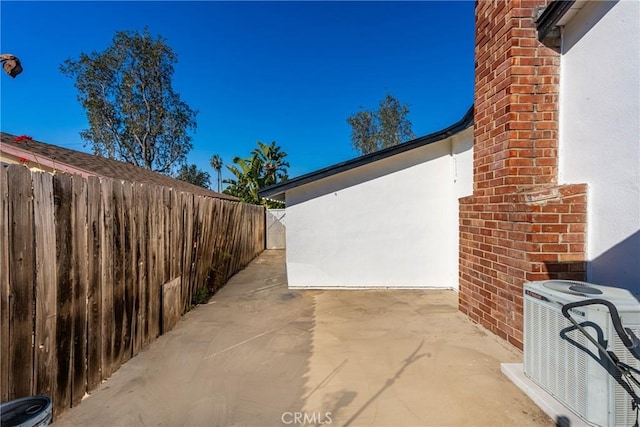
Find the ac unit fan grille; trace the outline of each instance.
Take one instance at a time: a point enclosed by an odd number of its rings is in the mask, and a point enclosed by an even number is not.
[[[615,388],[615,425],[618,426],[630,426],[635,424],[636,414],[632,407],[631,401],[631,397],[620,384],[616,383]],[[640,369],[640,363],[626,348],[617,335],[615,336],[613,344],[613,351],[618,357],[620,361],[636,369]],[[640,336],[640,328],[630,328],[636,336]],[[631,384],[636,394],[640,395],[640,390]]]
[[[525,372],[548,392],[577,413],[586,413],[587,399],[587,368],[584,352],[577,347],[587,345],[587,338],[577,330],[567,331],[566,337],[575,342],[578,346],[559,336],[559,332],[571,328],[572,324],[558,312],[544,305],[525,299],[525,356]]]

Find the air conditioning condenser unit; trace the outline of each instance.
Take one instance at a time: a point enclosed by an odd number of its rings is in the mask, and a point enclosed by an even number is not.
[[[600,426],[630,426],[635,423],[636,415],[631,398],[619,381],[620,375],[602,352],[562,314],[562,307],[566,304],[596,298],[610,301],[616,308],[624,326],[631,329],[636,335],[640,335],[640,303],[628,290],[574,281],[549,280],[527,283],[524,289],[524,374],[589,424]],[[616,354],[621,361],[634,368],[640,369],[640,362],[629,352],[616,333],[606,305],[590,305],[569,310],[571,317],[604,348]]]

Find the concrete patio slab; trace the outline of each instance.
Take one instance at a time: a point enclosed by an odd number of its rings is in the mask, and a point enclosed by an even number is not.
[[[501,362],[519,363],[523,356],[457,312],[457,295],[454,291],[412,290],[295,291],[287,289],[284,251],[266,251],[244,270],[234,276],[224,288],[209,301],[186,314],[172,331],[161,337],[146,350],[123,366],[78,406],[69,410],[55,421],[54,426],[256,426],[309,425],[371,426],[543,426],[555,423],[499,371]]]

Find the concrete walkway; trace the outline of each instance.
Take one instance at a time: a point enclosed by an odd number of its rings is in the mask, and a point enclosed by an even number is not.
[[[55,426],[271,426],[294,425],[378,426],[538,426],[555,424],[500,372],[500,362],[521,362],[521,356],[457,312],[456,292],[435,290],[343,291],[294,291],[287,288],[283,251],[266,251],[249,266],[233,277],[225,287],[207,303],[187,313],[174,330],[161,337],[146,350],[123,366],[78,406],[69,410],[56,420]]]

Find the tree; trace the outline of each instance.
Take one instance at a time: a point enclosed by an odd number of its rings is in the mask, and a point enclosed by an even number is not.
[[[216,154],[211,157],[210,163],[213,169],[216,171],[217,175],[217,191],[220,192],[221,190],[221,171],[224,164],[222,159],[220,155]]]
[[[262,187],[285,181],[288,179],[287,168],[289,167],[289,163],[283,160],[288,154],[284,152],[276,144],[274,140],[269,146],[259,141],[257,143],[258,147],[252,151],[253,157],[257,159],[262,166],[262,177],[264,181],[261,186]]]
[[[411,123],[407,117],[409,110],[408,104],[403,105],[394,97],[390,94],[387,94],[384,99],[380,101],[378,110],[374,111],[368,110],[361,111],[347,118],[347,123],[352,127],[351,136],[351,140],[354,148],[362,155],[368,154],[389,147],[394,146],[411,139],[415,137],[411,128]]]
[[[176,176],[177,179],[196,185],[203,187],[208,189],[210,184],[210,175],[206,172],[198,169],[194,163],[190,165],[182,165],[178,172]]]
[[[257,193],[260,187],[261,173],[261,164],[253,157],[245,158],[233,157],[233,165],[227,165],[227,169],[233,174],[234,178],[230,179],[226,179],[222,182],[229,185],[224,189],[223,193],[231,195],[238,198],[247,203],[256,204],[260,204],[260,199]]]
[[[142,32],[116,32],[111,45],[103,52],[82,53],[78,60],[67,59],[60,67],[63,74],[75,79],[75,86],[78,90],[78,99],[86,112],[90,128],[81,132],[82,139],[92,146],[94,154],[123,161],[154,171],[170,174],[176,166],[185,163],[187,154],[192,147],[189,131],[196,129],[196,112],[189,107],[172,88],[171,81],[177,57],[162,37],[154,39],[146,29]]]
[[[287,155],[276,143],[266,144],[259,141],[257,143],[258,147],[251,152],[251,156],[247,158],[234,157],[232,165],[226,166],[235,178],[223,180],[229,185],[225,188],[224,193],[237,197],[248,203],[257,204],[262,204],[268,207],[282,207],[282,203],[263,199],[258,196],[258,190],[266,186],[286,181],[288,179],[287,170],[289,163],[284,160]]]

